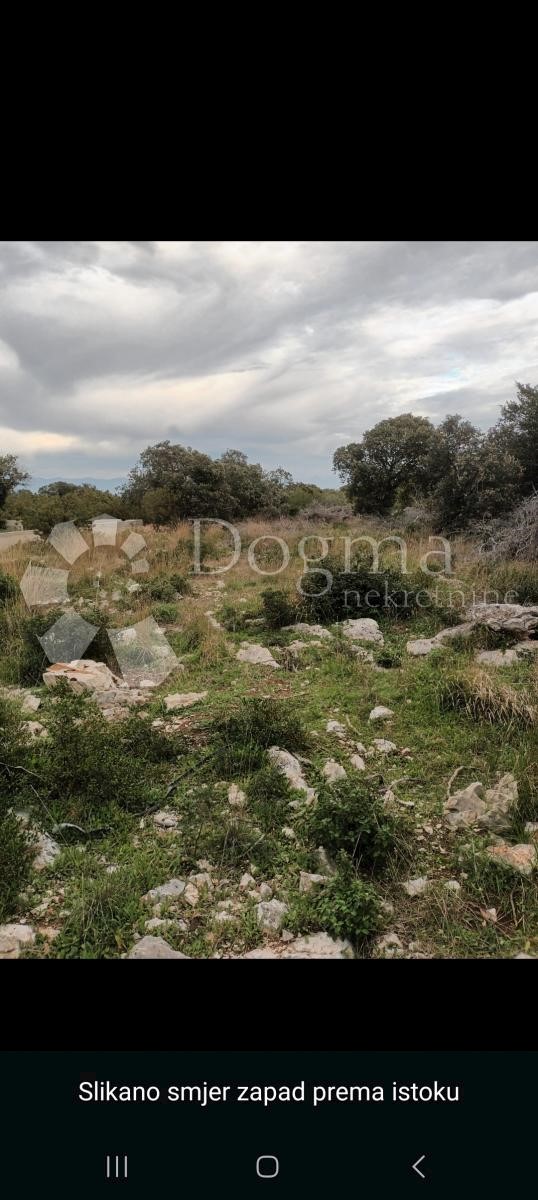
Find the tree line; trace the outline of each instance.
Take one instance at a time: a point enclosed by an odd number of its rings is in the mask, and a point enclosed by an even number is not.
[[[329,489],[294,481],[290,473],[280,468],[268,471],[238,450],[228,450],[217,459],[191,448],[165,441],[145,448],[122,489],[115,493],[62,481],[47,484],[35,494],[23,486],[30,477],[13,454],[0,455],[0,508],[3,519],[20,518],[26,527],[48,532],[56,523],[68,520],[84,522],[102,511],[124,519],[135,516],[155,525],[172,524],[192,516],[218,516],[232,522],[254,516],[292,516],[314,505],[340,505],[347,500],[355,513],[386,516],[399,513],[405,505],[423,505],[439,529],[450,531],[501,515],[538,488],[538,387],[517,383],[516,397],[503,407],[497,425],[485,433],[457,414],[448,416],[436,427],[429,419],[408,413],[382,420],[365,432],[360,442],[344,445],[335,451],[332,467],[340,477],[341,488]]]

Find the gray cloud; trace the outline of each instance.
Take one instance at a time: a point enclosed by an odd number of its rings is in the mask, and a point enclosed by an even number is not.
[[[15,451],[36,475],[122,475],[148,443],[169,437],[215,453],[236,445],[269,467],[281,463],[302,478],[334,483],[329,463],[335,446],[357,438],[381,417],[411,410],[439,419],[456,410],[485,428],[496,420],[500,405],[513,395],[515,379],[538,382],[538,242],[222,242],[164,243],[156,242],[52,242],[0,243],[0,448]]]

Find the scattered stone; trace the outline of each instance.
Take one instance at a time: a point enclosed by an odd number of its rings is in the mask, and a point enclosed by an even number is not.
[[[327,882],[327,877],[323,875],[301,871],[300,873],[299,888],[299,892],[306,893],[310,892],[315,888]]]
[[[253,644],[246,642],[242,642],[240,650],[236,653],[236,657],[239,661],[256,665],[260,665],[269,666],[273,668],[280,668],[280,664],[276,661],[268,649],[258,644]]]
[[[425,656],[435,649],[440,649],[440,644],[436,642],[434,638],[421,638],[408,641],[406,645],[407,652],[414,656]]]
[[[373,745],[379,753],[388,754],[397,752],[397,746],[390,740],[379,738],[373,739]]]
[[[245,806],[247,802],[246,794],[239,788],[237,784],[232,783],[228,790],[228,801],[231,806],[241,808]]]
[[[445,889],[452,892],[457,893],[461,891],[461,884],[456,880],[447,880],[444,885]]]
[[[516,959],[535,959],[537,956],[530,955],[526,953],[522,952],[520,952],[514,956],[512,956]]]
[[[46,728],[41,722],[28,720],[23,722],[21,728],[33,739],[42,739],[48,737],[48,733]]]
[[[332,733],[341,738],[346,736],[347,732],[346,727],[340,722],[336,720],[327,720],[326,730],[328,733]]]
[[[167,830],[177,828],[179,821],[178,815],[170,810],[163,810],[155,813],[153,819],[156,826],[161,829]]]
[[[215,912],[213,919],[216,923],[222,924],[229,923],[236,923],[237,917],[234,913],[223,910]]]
[[[54,688],[60,680],[64,680],[72,691],[78,695],[85,691],[100,692],[128,687],[103,663],[90,660],[76,659],[68,663],[59,662],[49,666],[43,675],[43,681],[48,688]]]
[[[334,760],[327,760],[322,769],[322,774],[329,784],[332,784],[347,777],[345,769],[340,764]]]
[[[485,909],[480,908],[480,913],[486,922],[494,924],[497,923],[498,916],[496,907],[492,907]]]
[[[303,937],[299,937],[285,947],[281,957],[316,959],[328,958],[337,959],[346,959],[354,957],[353,948],[348,940],[331,938],[327,933],[319,931]]]
[[[185,959],[189,957],[179,951],[175,951],[162,937],[157,937],[148,935],[141,938],[132,948],[126,956],[127,959],[155,959],[176,958]]]
[[[292,827],[288,826],[284,826],[281,831],[284,836],[289,839],[297,841],[297,836],[295,832]]]
[[[487,650],[479,651],[475,656],[478,663],[491,666],[506,667],[513,665],[517,660],[518,656],[514,649],[507,649],[503,650],[497,649],[495,650]]]
[[[357,619],[348,619],[342,623],[342,631],[344,635],[351,640],[372,642],[380,646],[384,646],[384,638],[377,621],[370,618],[361,618]]]
[[[163,900],[172,899],[176,899],[184,893],[186,888],[185,882],[179,879],[174,878],[161,885],[150,890],[142,898],[142,902],[147,903],[157,903]]]
[[[270,900],[273,895],[273,890],[271,886],[266,882],[262,882],[259,888],[259,895],[261,900]]]
[[[319,864],[323,872],[328,875],[337,875],[337,867],[331,859],[326,850],[322,845],[317,850]]]
[[[369,721],[376,721],[391,719],[395,714],[390,708],[380,705],[373,708],[369,715]]]
[[[239,890],[244,891],[255,885],[256,881],[252,875],[246,872],[241,878],[239,884]]]
[[[288,780],[291,787],[305,793],[307,803],[312,802],[316,796],[315,790],[308,786],[304,778],[299,760],[289,752],[274,746],[268,749],[268,755],[271,761],[276,767]]]
[[[486,852],[489,857],[498,864],[515,870],[525,876],[530,876],[536,864],[537,855],[535,846],[528,844],[509,845],[508,842],[487,847]]]
[[[208,693],[205,691],[200,693],[170,694],[165,697],[165,706],[168,711],[172,711],[190,706],[206,698]]]
[[[538,837],[538,822],[529,822],[531,821],[525,823],[524,830],[525,833],[534,840]]]
[[[353,754],[355,755],[350,756],[350,762],[353,767],[357,770],[362,771],[366,769],[366,765],[364,760],[362,756],[358,754]]]
[[[38,710],[41,704],[41,700],[37,697],[32,694],[26,694],[22,702],[22,707],[23,711],[34,712]]]
[[[33,859],[33,866],[34,870],[40,871],[51,865],[61,853],[61,848],[47,833],[41,832],[37,834],[36,842],[32,848],[35,852],[35,856]]]
[[[447,824],[452,830],[473,825],[482,830],[500,833],[510,829],[512,816],[517,806],[518,798],[517,782],[512,774],[506,773],[493,787],[484,791],[483,785],[479,781],[475,781],[453,795],[445,802],[444,811]]]
[[[381,900],[380,903],[380,908],[385,914],[390,916],[394,914],[394,907],[393,903],[387,900]]]
[[[495,631],[520,632],[526,634],[538,629],[538,605],[525,606],[525,605],[501,603],[477,603],[470,606],[466,612],[467,618],[475,625],[485,626]]]
[[[299,622],[298,624],[283,627],[283,630],[312,636],[319,639],[332,639],[333,635],[329,630],[318,624],[311,624]]]
[[[431,882],[427,877],[420,877],[415,879],[406,881],[401,885],[408,896],[414,898],[423,894],[429,886]]]
[[[377,940],[375,946],[376,956],[387,958],[403,957],[404,953],[404,947],[398,935],[394,932],[389,932]]]
[[[33,928],[26,924],[9,923],[0,925],[0,960],[8,959],[16,959],[20,957],[21,950],[31,945],[35,942],[35,934]]]
[[[192,908],[196,907],[199,901],[199,893],[197,887],[192,883],[188,883],[183,892],[183,898]]]
[[[206,889],[210,892],[213,888],[213,882],[210,875],[207,871],[196,873],[189,877],[198,889]]]
[[[351,649],[355,656],[356,662],[374,664],[375,662],[373,653],[358,645],[351,643]],[[379,670],[383,670],[383,667],[375,667]]]
[[[288,911],[288,906],[284,903],[276,899],[259,902],[256,909],[258,923],[263,930],[270,932],[278,932],[282,925],[284,918]]]
[[[512,647],[518,656],[523,658],[532,656],[538,653],[538,639],[532,640],[528,639],[518,643]]]

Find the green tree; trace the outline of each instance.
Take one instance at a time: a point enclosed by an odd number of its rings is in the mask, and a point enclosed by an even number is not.
[[[527,494],[538,488],[538,386],[524,385],[517,382],[517,397],[505,405],[501,411],[501,416],[493,434],[499,445],[518,460],[522,467],[520,486],[522,494]]]
[[[0,455],[0,508],[3,507],[8,497],[14,490],[19,485],[29,479],[28,473],[21,469],[15,456],[11,454]]]
[[[375,512],[384,513],[390,510],[397,496],[403,502],[415,492],[427,490],[430,484],[430,459],[437,442],[437,432],[429,419],[407,413],[381,421],[363,435],[362,441],[339,448],[334,454],[333,466],[344,482],[348,496],[353,503],[356,512]]]
[[[521,485],[522,467],[515,457],[499,446],[493,437],[489,436],[479,441],[474,440],[455,457],[451,467],[440,479],[434,493],[437,506],[440,528],[447,530],[463,529],[473,520],[487,520],[509,510],[517,500]]]

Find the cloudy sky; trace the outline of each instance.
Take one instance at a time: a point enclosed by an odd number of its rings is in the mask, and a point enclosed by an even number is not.
[[[409,411],[439,420],[448,412],[459,412],[484,429],[496,421],[500,405],[514,394],[514,380],[538,384],[538,242],[8,242],[0,243],[0,453],[15,452],[35,477],[116,479],[124,475],[146,445],[168,438],[215,455],[232,446],[267,467],[282,465],[300,479],[335,486],[330,460],[336,447],[354,439],[381,418]]]

